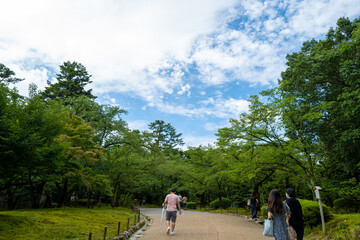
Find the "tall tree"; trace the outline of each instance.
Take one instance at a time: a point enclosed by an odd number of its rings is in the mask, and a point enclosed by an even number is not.
[[[283,117],[286,128],[287,136],[292,139],[299,139],[299,135],[306,136],[303,140],[312,143],[317,143],[324,146],[323,151],[326,155],[326,161],[322,163],[327,166],[330,179],[336,175],[339,181],[354,178],[360,183],[360,170],[359,166],[360,156],[360,69],[359,57],[360,51],[360,19],[350,20],[346,18],[339,18],[336,29],[330,29],[325,40],[317,41],[313,40],[304,43],[303,47],[300,51],[287,56],[287,69],[282,73],[282,77],[279,83],[278,93],[283,104]],[[341,165],[341,168],[335,167]]]
[[[12,83],[16,83],[21,81],[25,79],[22,79],[14,77],[15,73],[4,65],[5,64],[0,63],[0,83],[3,83],[7,84]]]
[[[156,120],[156,121],[149,124],[149,128],[152,132],[155,144],[155,146],[161,149],[165,149],[169,150],[173,149],[177,146],[180,146],[184,144],[184,143],[181,137],[182,133],[177,133],[175,128],[169,123],[166,124],[164,121],[160,120]]]
[[[60,67],[60,72],[57,76],[57,81],[59,82],[54,83],[48,82],[48,86],[42,94],[43,98],[47,100],[52,100],[57,99],[55,100],[77,97],[82,96],[86,96],[92,99],[97,98],[91,93],[92,89],[85,90],[85,86],[90,83],[91,83],[90,79],[91,75],[89,75],[85,67],[81,63],[67,61],[63,63]]]

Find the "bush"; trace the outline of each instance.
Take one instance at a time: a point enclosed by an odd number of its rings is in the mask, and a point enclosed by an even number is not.
[[[341,198],[334,200],[334,209],[338,212],[358,212],[360,209],[360,204],[359,200],[355,199],[345,198]]]
[[[301,205],[302,205],[303,213],[303,217],[305,224],[306,225],[313,226],[317,225],[321,223],[321,218],[320,214],[319,203],[315,201],[308,200],[298,199]],[[331,216],[329,209],[325,204],[322,204],[322,206],[324,214],[325,221],[326,221],[330,220]]]
[[[317,225],[321,223],[321,219],[319,206],[318,202],[309,200],[298,199],[302,207],[303,213],[303,218],[305,225],[312,226],[313,226]],[[322,204],[324,215],[325,221],[328,221],[331,217],[331,215],[328,208],[325,204]],[[266,209],[267,205],[266,204],[261,207],[262,216],[267,219],[267,213]]]
[[[266,219],[268,218],[268,213],[266,209],[267,205],[268,204],[264,204],[263,207],[262,205],[260,211],[261,209],[261,214],[265,220]]]
[[[187,202],[186,207],[186,208],[191,209],[196,209],[197,204],[194,202]]]
[[[231,200],[227,198],[222,198],[222,202],[220,207],[220,203],[219,198],[215,200],[210,203],[210,208],[213,209],[217,209],[221,207],[221,208],[226,209],[231,206]]]

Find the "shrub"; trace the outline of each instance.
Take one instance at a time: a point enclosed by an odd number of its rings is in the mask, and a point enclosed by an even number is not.
[[[358,212],[360,209],[360,204],[359,200],[355,199],[345,198],[339,198],[334,201],[334,209],[338,212]]]
[[[210,208],[212,209],[216,209],[220,208],[226,209],[231,206],[231,200],[227,198],[222,197],[224,198],[222,198],[221,207],[220,205],[220,203],[219,198],[215,200],[210,203]]]
[[[320,214],[319,203],[315,201],[308,200],[298,199],[301,205],[302,205],[303,213],[303,218],[306,225],[313,226],[317,225],[321,223],[321,218]],[[322,206],[324,214],[325,221],[326,221],[330,220],[331,216],[329,209],[325,204],[322,204]]]
[[[303,218],[305,225],[312,226],[313,226],[317,225],[321,223],[321,219],[319,206],[318,202],[309,200],[298,199],[302,207],[303,213]],[[328,221],[331,217],[331,215],[328,208],[325,204],[322,204],[324,215],[325,221]],[[262,216],[267,219],[267,212],[266,210],[267,204],[266,204],[261,207]]]
[[[194,202],[187,202],[186,207],[186,208],[191,209],[196,209],[197,204]]]
[[[265,220],[266,218],[267,220],[268,214],[268,213],[266,209],[267,205],[268,204],[264,204],[263,207],[262,205],[260,211],[261,209],[261,214]]]

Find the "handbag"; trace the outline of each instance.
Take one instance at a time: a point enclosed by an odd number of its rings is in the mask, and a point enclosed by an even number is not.
[[[269,219],[265,219],[264,224],[264,230],[263,235],[265,236],[274,237],[273,228],[273,220]]]
[[[288,227],[288,234],[289,240],[295,240],[297,236],[297,234],[293,227],[289,226]]]

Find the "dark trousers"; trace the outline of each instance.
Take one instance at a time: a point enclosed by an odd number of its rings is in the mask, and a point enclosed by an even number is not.
[[[252,218],[255,218],[257,214],[256,204],[251,204],[250,206],[251,210]]]
[[[292,225],[292,226],[296,232],[297,234],[297,238],[295,239],[299,240],[303,240],[304,230],[304,226],[302,225]]]

